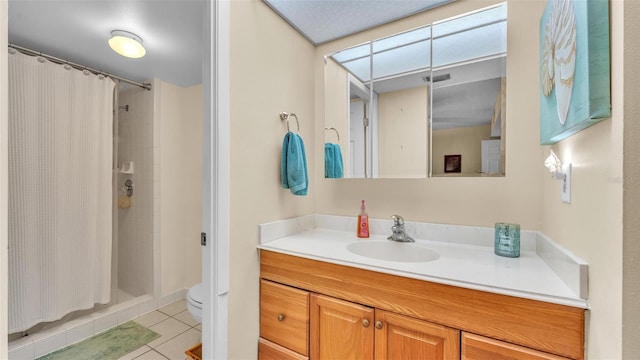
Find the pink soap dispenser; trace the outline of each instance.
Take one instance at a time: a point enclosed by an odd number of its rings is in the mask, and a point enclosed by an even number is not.
[[[365,201],[363,200],[362,199],[361,207],[361,211],[359,215],[358,214],[358,219],[357,236],[360,238],[369,238],[369,228],[368,215],[366,211],[365,205]]]

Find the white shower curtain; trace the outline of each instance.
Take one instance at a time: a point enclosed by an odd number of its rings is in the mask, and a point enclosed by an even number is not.
[[[108,78],[101,77],[16,52],[9,55],[9,314],[9,333],[23,331],[40,322],[57,320],[72,311],[91,308],[96,303],[108,303],[110,298],[112,227],[112,108],[114,82]]]

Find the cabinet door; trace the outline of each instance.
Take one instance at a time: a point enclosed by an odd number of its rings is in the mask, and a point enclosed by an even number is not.
[[[375,360],[391,359],[427,359],[431,360],[454,359],[460,359],[460,331],[458,330],[381,310],[376,310],[375,335]]]
[[[321,295],[311,294],[310,305],[310,343],[310,358],[315,360],[320,359],[338,359],[342,360],[355,359],[362,360],[373,359],[374,334],[373,327],[374,312],[372,308],[367,307]]]
[[[462,338],[462,360],[569,360],[566,358],[539,351],[516,345],[485,337],[468,333],[463,333]]]

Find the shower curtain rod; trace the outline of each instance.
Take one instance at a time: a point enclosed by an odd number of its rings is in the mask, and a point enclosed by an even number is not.
[[[26,48],[10,43],[9,43],[7,47],[15,49],[26,54],[36,56],[40,56],[56,63],[69,65],[79,70],[87,70],[97,75],[102,75],[128,83],[133,85],[138,86],[147,90],[151,90],[152,86],[150,83],[144,83],[138,82],[131,80],[115,75],[102,71],[91,68],[86,66],[71,62],[67,60],[59,58]]]

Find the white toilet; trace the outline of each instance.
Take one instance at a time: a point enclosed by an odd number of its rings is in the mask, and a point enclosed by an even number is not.
[[[202,310],[203,288],[202,283],[198,283],[189,289],[187,296],[187,308],[190,313],[194,319],[200,323],[202,322]]]

